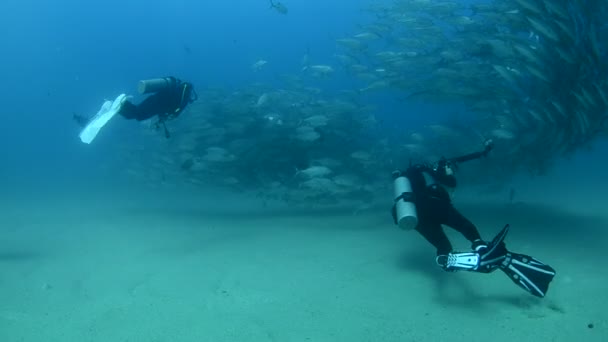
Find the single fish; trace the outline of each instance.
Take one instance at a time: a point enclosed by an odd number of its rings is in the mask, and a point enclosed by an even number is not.
[[[322,115],[314,115],[304,119],[303,121],[312,127],[317,127],[326,126],[328,121],[329,121],[328,118]]]
[[[302,175],[303,176],[310,179],[315,178],[319,178],[327,176],[332,173],[331,169],[325,166],[311,166],[303,170],[297,170],[296,168],[296,176]]]
[[[314,77],[317,77],[322,78],[331,76],[334,71],[334,70],[331,66],[327,65],[314,65],[310,66],[306,66],[302,68],[302,71],[307,71],[311,73]]]
[[[303,127],[298,127],[296,130],[295,138],[300,141],[305,142],[312,142],[316,141],[321,138],[321,135],[311,127],[309,126],[301,126]]]
[[[259,60],[252,64],[252,68],[254,71],[258,71],[268,63],[266,60]]]
[[[280,2],[273,2],[273,0],[270,0],[271,8],[274,8],[278,13],[286,15],[288,12],[288,10],[286,6]]]
[[[263,93],[258,99],[255,105],[255,107],[260,107],[264,105],[268,102],[269,98],[269,97],[268,93]]]

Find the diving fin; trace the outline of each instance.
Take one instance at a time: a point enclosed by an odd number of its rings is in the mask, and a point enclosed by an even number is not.
[[[504,240],[509,230],[509,226],[507,223],[503,228],[486,247],[480,246],[476,248],[480,256],[480,260],[479,265],[476,270],[477,272],[488,273],[492,272],[502,265],[508,252],[505,245]]]
[[[500,267],[502,271],[510,277],[515,284],[521,287],[533,295],[541,298],[545,296],[548,290],[549,285],[556,273],[553,268],[530,256],[526,255],[508,252],[503,263]]]
[[[489,244],[481,242],[475,247],[473,252],[450,253],[446,255],[438,255],[436,259],[437,264],[445,270],[450,271],[465,270],[486,273],[492,272],[501,266],[507,255],[507,250],[504,241],[510,225],[506,225]]]
[[[119,112],[124,102],[126,101],[127,97],[125,94],[121,94],[113,101],[104,101],[100,109],[96,115],[92,118],[80,133],[79,136],[83,143],[90,144],[94,139],[98,133],[107,123],[111,118]]]
[[[466,270],[471,271],[476,270],[479,265],[479,254],[472,252],[461,252],[459,253],[450,253],[446,255],[437,255],[436,260],[437,264],[445,270],[451,272],[461,270]]]
[[[509,225],[506,225],[496,236],[487,248],[480,249],[480,265],[476,271],[487,273],[491,272],[499,268],[512,279],[515,284],[521,287],[533,295],[541,298],[546,295],[549,285],[556,273],[553,268],[528,255],[509,252],[506,248],[504,241],[509,229]]]
[[[475,241],[473,246],[474,252],[462,253],[450,253],[447,255],[439,255],[436,260],[441,267],[448,271],[465,270],[483,273],[490,273],[498,269],[502,270],[505,274],[509,276],[513,282],[533,295],[541,298],[546,295],[549,285],[556,273],[553,268],[532,257],[527,255],[509,252],[506,247],[504,241],[509,229],[509,225],[506,225],[494,238],[487,246],[483,241]]]

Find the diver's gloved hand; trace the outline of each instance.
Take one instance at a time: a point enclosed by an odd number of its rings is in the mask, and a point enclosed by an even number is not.
[[[485,147],[484,148],[483,154],[484,158],[494,147],[494,144],[492,139],[489,139],[484,142]]]

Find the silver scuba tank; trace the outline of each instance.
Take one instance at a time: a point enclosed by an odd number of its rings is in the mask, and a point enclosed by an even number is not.
[[[162,78],[158,78],[139,81],[138,86],[138,90],[140,94],[155,93],[161,90],[163,90],[173,86],[175,86],[176,80],[171,77],[166,77]]]
[[[396,172],[393,177],[394,179],[394,202],[396,213],[396,220],[399,227],[404,230],[411,230],[416,228],[418,221],[416,207],[413,201],[413,194],[410,180],[400,172]]]

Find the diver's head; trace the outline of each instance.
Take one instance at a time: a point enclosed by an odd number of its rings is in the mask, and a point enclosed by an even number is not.
[[[438,162],[433,165],[433,171],[442,176],[452,176],[454,173],[455,166],[453,163],[446,159],[442,157]]]
[[[182,84],[184,93],[184,97],[190,104],[198,99],[198,96],[191,82],[185,82],[183,83]]]
[[[494,143],[492,139],[489,139],[484,142],[484,149],[483,154],[484,156],[488,154],[494,147]]]

